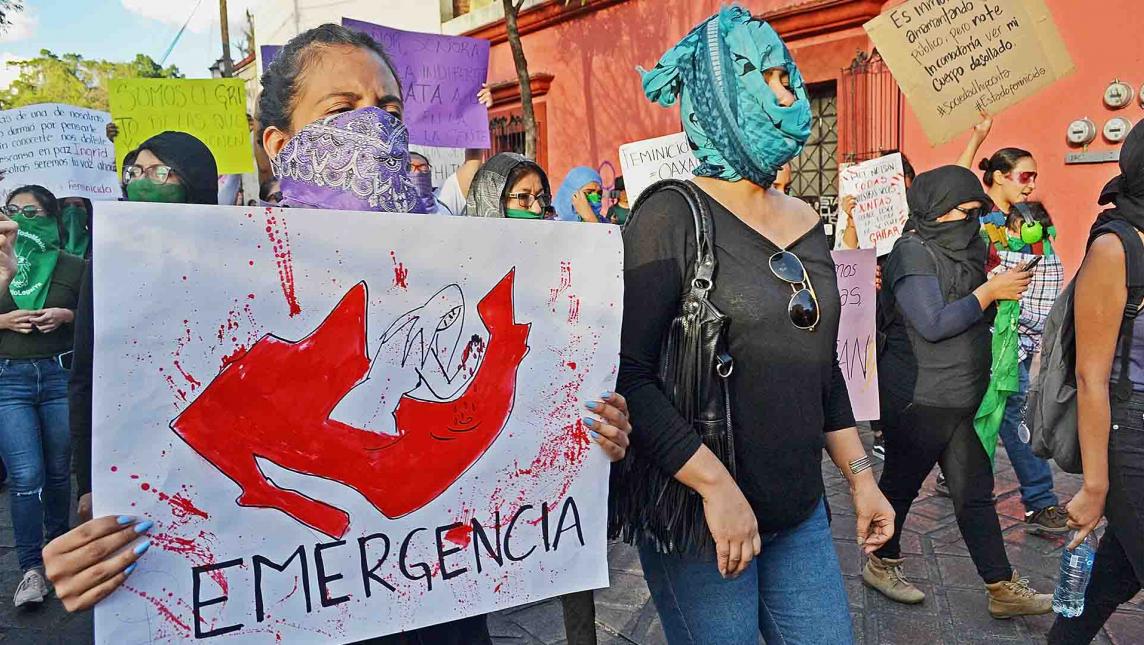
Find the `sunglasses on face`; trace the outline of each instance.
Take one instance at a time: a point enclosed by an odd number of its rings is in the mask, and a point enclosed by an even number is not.
[[[788,251],[781,251],[771,256],[769,266],[773,274],[781,280],[791,285],[793,294],[788,305],[788,314],[792,323],[795,327],[807,331],[813,331],[820,319],[819,308],[817,298],[803,264],[797,256]]]
[[[551,206],[551,198],[547,193],[534,194],[526,192],[511,193],[506,196],[510,199],[515,199],[518,206],[523,209],[531,209],[534,203],[540,202],[541,211],[545,211]]]
[[[153,182],[160,184],[167,183],[170,178],[177,173],[169,166],[161,164],[156,164],[145,168],[139,165],[124,166],[123,176],[123,180],[125,184],[143,177],[145,177]]]
[[[955,207],[956,210],[964,214],[971,219],[979,219],[990,211],[984,206],[978,206],[965,209],[959,207]]]
[[[4,207],[4,212],[11,216],[20,215],[31,218],[32,217],[38,217],[44,214],[45,210],[41,207],[29,204],[21,207],[14,204],[9,204]]]
[[[1010,180],[1022,185],[1027,185],[1036,181],[1038,176],[1037,171],[1025,171],[1014,174],[1013,172],[1006,175]]]

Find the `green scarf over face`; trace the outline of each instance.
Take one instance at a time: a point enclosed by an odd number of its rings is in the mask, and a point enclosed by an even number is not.
[[[64,249],[68,253],[82,258],[85,257],[90,243],[90,233],[88,229],[88,212],[83,206],[69,205],[61,208],[61,217],[67,237]]]
[[[8,288],[18,309],[34,311],[42,309],[47,296],[52,276],[59,257],[61,242],[56,220],[50,216],[28,217],[21,214],[12,215],[12,220],[18,223],[19,231],[15,246],[18,266],[16,274]]]

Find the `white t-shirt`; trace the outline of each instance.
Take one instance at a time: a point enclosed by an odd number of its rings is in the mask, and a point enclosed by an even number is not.
[[[454,173],[447,178],[439,190],[437,198],[439,205],[448,211],[448,214],[458,216],[462,214],[466,205],[466,196],[462,193],[456,173]]]

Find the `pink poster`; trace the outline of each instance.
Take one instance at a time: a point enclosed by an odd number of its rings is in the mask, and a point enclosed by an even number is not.
[[[859,421],[878,419],[880,415],[876,346],[876,294],[875,285],[876,253],[874,249],[836,250],[832,255],[834,260],[842,308],[837,344],[838,358],[843,375],[846,380],[855,418]]]

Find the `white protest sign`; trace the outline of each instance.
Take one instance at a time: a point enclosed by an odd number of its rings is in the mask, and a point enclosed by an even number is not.
[[[837,341],[837,353],[840,367],[846,382],[854,416],[857,421],[866,421],[881,418],[878,380],[876,328],[876,296],[875,281],[876,257],[873,249],[835,250],[832,254],[835,265],[842,308]]]
[[[207,640],[223,643],[288,643],[347,642],[457,619],[608,584],[606,553],[607,460],[582,423],[585,402],[614,387],[622,312],[622,249],[619,229],[563,223],[282,209],[106,202],[95,208],[95,344],[93,460],[95,514],[130,514],[155,521],[150,548],[124,586],[95,608],[96,643]]]
[[[432,167],[432,185],[436,188],[442,187],[449,176],[453,175],[464,162],[464,149],[456,148],[443,148],[415,145],[410,145],[410,151],[421,154],[429,160]]]
[[[0,169],[4,174],[0,187],[0,200],[6,199],[10,191],[23,185],[34,184],[42,185],[58,197],[84,197],[94,200],[117,200],[121,192],[116,171],[113,145],[104,134],[111,115],[104,112],[62,104],[44,103],[0,112]]]
[[[681,133],[626,144],[621,146],[619,150],[620,161],[629,203],[634,204],[643,191],[656,182],[666,179],[691,179],[693,170],[699,165],[691,150],[686,135]]]
[[[891,251],[895,242],[899,238],[908,215],[908,210],[901,154],[895,153],[845,167],[839,171],[840,183],[839,195],[852,195],[856,200],[852,215],[857,230],[859,248],[875,248],[879,257]]]

